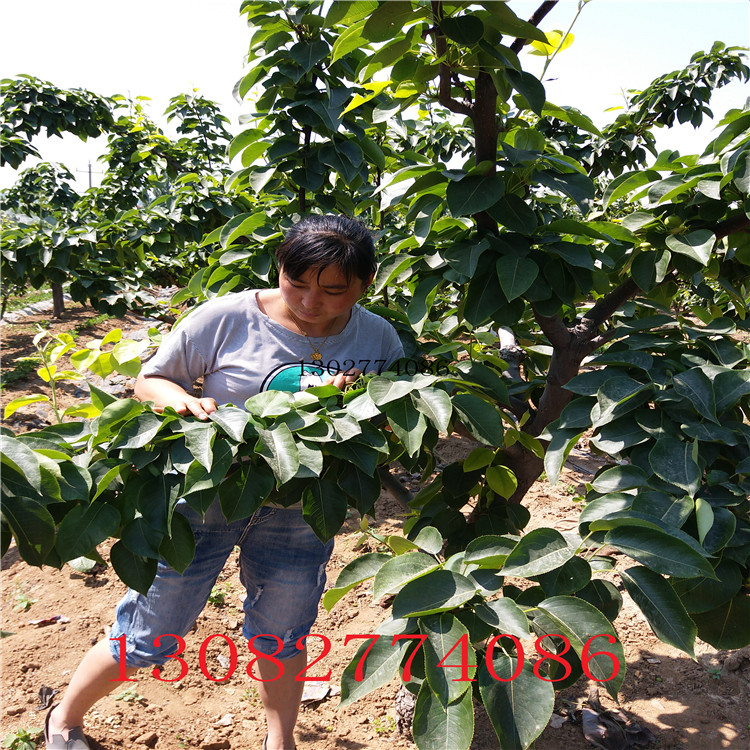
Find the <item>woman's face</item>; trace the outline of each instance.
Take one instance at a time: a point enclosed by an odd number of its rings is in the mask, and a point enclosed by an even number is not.
[[[348,314],[372,279],[365,283],[356,276],[348,280],[338,266],[330,265],[320,269],[316,267],[308,269],[300,278],[294,279],[287,276],[282,268],[279,275],[279,287],[285,304],[299,322],[310,327],[304,332],[314,336],[325,335],[336,319]]]

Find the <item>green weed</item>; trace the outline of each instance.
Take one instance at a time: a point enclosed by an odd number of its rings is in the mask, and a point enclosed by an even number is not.
[[[11,371],[3,375],[0,385],[0,389],[24,378],[38,367],[41,362],[41,358],[36,355],[25,357],[20,357],[15,360],[16,364]]]
[[[145,703],[146,698],[138,693],[135,687],[131,687],[124,690],[120,693],[114,696],[114,700],[119,700],[130,703],[135,702]]]
[[[13,607],[14,611],[28,611],[37,600],[32,598],[25,592],[18,589],[13,596],[15,603]]]
[[[226,581],[223,585],[217,583],[213,588],[208,598],[208,602],[214,606],[218,607],[222,607],[226,605],[226,599],[231,592],[231,584]]]
[[[26,729],[20,728],[14,733],[6,736],[3,743],[3,747],[12,750],[35,750],[37,747],[37,740],[41,737],[43,730],[40,728],[34,728]]]
[[[396,728],[395,719],[389,714],[382,722],[380,718],[375,718],[373,721],[373,727],[376,734],[381,735],[394,732]]]

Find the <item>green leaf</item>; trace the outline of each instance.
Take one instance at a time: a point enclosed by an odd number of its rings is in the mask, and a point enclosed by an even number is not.
[[[218,487],[227,473],[231,464],[233,456],[227,441],[214,442],[213,449],[213,457],[211,463],[211,470],[207,471],[198,461],[193,462],[186,473],[183,490],[185,496],[197,492]]]
[[[548,40],[543,31],[533,24],[519,18],[506,3],[492,0],[486,0],[480,3],[492,16],[492,20],[486,23],[491,23],[494,28],[506,35],[521,39],[534,40],[547,44]]]
[[[6,404],[4,412],[4,419],[7,419],[20,408],[22,408],[33,403],[46,402],[50,403],[50,399],[48,396],[41,394],[32,394],[19,397]]]
[[[142,448],[152,441],[159,431],[169,420],[150,412],[145,412],[130,420],[121,428],[109,448],[124,449],[133,449]],[[106,414],[106,408],[102,415]]]
[[[503,427],[501,417],[493,406],[479,397],[472,394],[458,394],[452,398],[453,407],[458,417],[473,437],[483,443],[499,447],[503,441]]]
[[[418,16],[411,3],[406,0],[394,0],[386,4],[380,4],[368,17],[362,34],[368,41],[381,42],[392,38],[402,31],[404,25]]]
[[[287,54],[304,69],[305,73],[309,73],[313,68],[317,64],[326,57],[329,51],[328,44],[324,41],[319,40],[311,42],[299,42],[291,47],[288,51]]]
[[[537,606],[544,616],[536,624],[540,626],[549,634],[560,634],[566,636],[579,658],[587,663],[588,668],[596,680],[605,680],[614,673],[614,678],[603,683],[609,694],[615,699],[624,680],[626,667],[624,650],[610,621],[597,609],[589,603],[577,598],[568,596],[555,596],[542,601]],[[600,635],[609,636],[614,642],[606,638],[603,643],[597,639],[589,644],[588,652],[584,656],[584,648],[591,637]],[[610,652],[611,656],[598,652]]]
[[[404,399],[387,405],[384,410],[390,426],[410,456],[417,454],[422,448],[422,439],[427,428],[427,424],[424,414]]]
[[[428,637],[424,644],[425,672],[430,688],[444,707],[455,701],[470,687],[476,671],[476,653],[469,643],[468,630],[453,614],[445,613],[439,615],[430,616],[420,619],[420,631]],[[463,660],[462,646],[457,643],[465,635],[466,652],[467,660]],[[451,666],[438,664],[445,661],[448,654],[453,649],[452,653],[448,660]],[[463,663],[463,667],[451,665]]]
[[[367,393],[375,404],[380,407],[402,398],[408,394],[426,387],[432,386],[438,378],[434,376],[417,376],[393,380],[384,376],[373,377],[367,384]]]
[[[584,214],[588,213],[590,204],[594,197],[595,189],[593,181],[586,175],[578,173],[561,173],[549,170],[534,172],[532,179],[554,191],[563,193],[573,200]]]
[[[133,553],[125,547],[122,541],[117,541],[110,551],[110,561],[118,577],[130,588],[146,596],[156,574],[158,562],[156,559],[142,557]]]
[[[245,213],[232,217],[224,226],[221,231],[219,240],[221,247],[225,249],[229,246],[237,239],[241,237],[251,237],[256,230],[265,224],[267,218],[265,212],[260,211],[253,213]]]
[[[523,536],[507,559],[502,569],[503,575],[510,575],[520,577],[528,577],[542,574],[560,567],[574,556],[575,550],[571,549],[563,536],[554,529],[546,528],[539,528],[531,531]]]
[[[423,576],[439,567],[439,562],[432,556],[419,552],[413,552],[400,555],[386,562],[377,572],[373,586],[373,600],[377,601],[384,595],[397,593],[409,582]]]
[[[299,453],[293,436],[288,426],[282,422],[268,430],[258,429],[259,439],[256,450],[267,462],[282,485],[294,477],[300,467]]]
[[[643,171],[644,172],[626,173],[620,175],[611,181],[605,190],[603,197],[604,208],[608,208],[615,201],[627,195],[637,189],[655,181],[660,179],[659,173],[653,170]],[[648,220],[653,220],[653,216],[647,213]],[[634,227],[630,226],[629,228],[635,231]]]
[[[581,557],[575,556],[560,567],[554,570],[536,577],[537,581],[542,587],[547,596],[567,595],[575,593],[582,589],[591,581],[591,565]]]
[[[444,541],[441,533],[435,528],[431,526],[424,526],[414,539],[414,544],[419,548],[431,555],[437,555],[442,551]]]
[[[738,564],[729,560],[722,560],[715,569],[717,580],[705,578],[679,579],[671,578],[670,583],[688,613],[695,614],[707,612],[727,603],[742,588],[742,573]]]
[[[486,472],[486,479],[488,484],[495,493],[504,498],[510,498],[517,489],[517,480],[515,475],[512,470],[505,466],[501,465],[489,467]]]
[[[750,393],[750,369],[743,370],[734,370],[721,372],[714,378],[714,390],[717,395],[716,400],[716,410],[719,415],[726,410],[733,407],[741,398]]]
[[[429,419],[432,424],[439,432],[447,433],[452,412],[452,404],[449,395],[444,391],[438,388],[426,388],[412,393],[413,402],[417,409]]]
[[[516,679],[510,679],[516,669],[517,659],[496,649],[494,655],[488,654],[486,660],[479,669],[479,688],[483,702],[503,750],[527,750],[548,724],[554,707],[555,693],[553,684],[539,679],[521,652],[518,656],[523,666]],[[497,679],[487,670],[490,659],[493,666]]]
[[[440,29],[446,37],[462,45],[470,46],[476,44],[482,37],[484,33],[484,26],[481,20],[476,16],[470,14],[466,14],[461,16],[443,18],[440,22]]]
[[[514,635],[520,639],[529,637],[529,621],[523,610],[511,599],[507,597],[501,597],[475,606],[474,611],[479,618],[491,626],[496,632]]]
[[[469,579],[452,571],[444,570],[435,570],[406,584],[396,596],[394,600],[392,610],[394,618],[401,618],[425,615],[453,609],[470,600],[476,592],[476,585]]]
[[[250,464],[244,470],[244,474],[239,472],[235,475],[236,481],[222,483],[219,494],[222,512],[229,523],[244,518],[249,518],[257,511],[270,495],[274,487],[274,473],[262,464]]]
[[[22,559],[29,564],[41,567],[54,546],[55,540],[55,522],[47,509],[36,501],[17,497],[4,497],[2,507],[4,519],[10,528]]]
[[[497,202],[503,195],[505,186],[502,178],[495,174],[486,176],[478,175],[467,175],[458,181],[451,181],[448,185],[446,191],[446,199],[452,215],[456,217],[461,216],[471,216],[486,210]]]
[[[530,109],[540,116],[542,115],[542,111],[546,100],[546,93],[543,85],[533,74],[523,71],[517,71],[507,66],[503,71],[505,77],[510,85],[520,93],[526,100]]]
[[[614,621],[618,615],[622,607],[622,596],[618,590],[611,582],[600,579],[593,579],[587,586],[576,592],[576,597],[582,599],[595,607],[604,614],[610,622]]]
[[[557,483],[561,471],[570,452],[575,446],[582,433],[580,428],[562,429],[564,428],[557,428],[552,431],[552,437],[548,445],[544,458],[545,473],[547,473],[548,481],[553,485]]]
[[[706,559],[687,543],[663,531],[651,528],[631,526],[620,526],[607,532],[604,541],[656,572],[665,575],[687,578],[702,576],[716,578],[713,569]]]
[[[172,517],[170,534],[164,538],[159,548],[159,553],[173,569],[182,574],[193,559],[195,552],[195,539],[189,522],[183,514],[176,512]]]
[[[682,442],[667,438],[659,438],[649,453],[649,462],[655,474],[662,479],[685,490],[691,497],[695,497],[701,482],[702,472],[699,466],[693,458],[693,444]]]
[[[716,241],[715,235],[710,230],[696,230],[683,235],[669,235],[666,239],[666,243],[670,250],[687,256],[698,262],[703,266],[708,265],[713,247]]]
[[[202,423],[187,423],[184,430],[185,446],[190,453],[207,471],[211,471],[211,466],[213,459],[213,453],[212,449],[216,431],[212,424]]]
[[[380,477],[376,470],[368,473],[362,470],[359,466],[348,464],[343,467],[337,478],[338,484],[350,499],[350,505],[353,501],[362,518],[368,513],[372,515],[375,503],[381,493],[381,482]]]
[[[499,569],[503,567],[509,555],[517,545],[518,540],[506,536],[490,535],[484,535],[471,540],[466,548],[464,560],[467,564],[477,565],[481,568]]]
[[[711,381],[701,368],[696,367],[676,375],[673,380],[675,390],[689,400],[698,413],[715,423],[719,424],[716,414],[716,407],[714,389]]]
[[[120,522],[120,514],[114,506],[100,502],[89,505],[77,505],[66,514],[59,526],[55,546],[62,561],[66,561],[83,556],[91,551],[99,544],[115,534],[118,530]]]
[[[337,602],[348,592],[362,582],[375,576],[385,563],[392,559],[391,555],[379,553],[367,553],[350,561],[340,572],[335,585],[324,594],[322,600],[326,611],[330,611]]]
[[[733,181],[737,188],[743,193],[747,195],[750,191],[750,151],[746,150],[739,154],[732,171]]]
[[[390,682],[397,673],[404,654],[410,645],[410,641],[402,640],[391,646],[391,637],[383,634],[374,644],[364,659],[364,653],[369,644],[369,640],[363,643],[343,672],[341,679],[341,701],[338,708],[343,708],[362,698],[372,691]],[[363,664],[362,678],[359,682],[354,678],[358,664]]]
[[[540,272],[536,263],[529,258],[522,256],[510,257],[506,256],[498,260],[496,266],[499,281],[506,298],[510,301],[519,297],[531,287]]]
[[[622,581],[628,593],[644,614],[655,634],[664,642],[683,651],[694,658],[694,646],[697,630],[695,624],[688,615],[678,596],[666,580],[659,574],[645,567],[632,567],[621,573]]]
[[[243,442],[244,438],[244,432],[250,418],[248,412],[241,408],[223,406],[209,415],[209,419],[216,424],[230,437],[237,442]]]
[[[304,492],[302,500],[303,516],[320,540],[325,543],[334,537],[344,523],[346,519],[348,505],[347,498],[335,482],[325,479],[320,480],[312,480],[310,487]]]
[[[610,493],[638,487],[646,486],[648,482],[645,473],[636,466],[626,465],[622,466],[616,466],[605,470],[599,474],[592,482],[592,486],[595,491],[601,493]]]
[[[742,592],[718,608],[705,613],[692,615],[697,626],[699,638],[717,649],[738,649],[750,645],[750,629],[747,624],[750,620],[750,596]]]
[[[412,733],[418,750],[469,750],[474,732],[474,710],[471,690],[464,692],[462,696],[447,706],[443,706],[425,681],[418,693],[412,728]]]
[[[42,488],[41,471],[38,457],[34,451],[15,438],[2,433],[0,437],[0,459],[2,463],[15,469],[29,484],[35,490],[41,494]]]
[[[558,106],[547,101],[543,107],[542,116],[550,116],[573,125],[580,129],[601,137],[602,134],[594,124],[592,120],[575,108],[568,106]]]
[[[536,214],[522,198],[514,194],[506,194],[488,210],[491,216],[503,226],[512,231],[527,235],[533,234],[538,226]]]
[[[96,408],[103,412],[106,407],[118,400],[115,397],[103,390],[97,387],[90,382],[87,383],[89,390],[92,403]]]
[[[362,20],[350,26],[339,35],[335,42],[331,51],[331,65],[339,59],[352,51],[366,47],[368,41],[362,34],[366,21]]]

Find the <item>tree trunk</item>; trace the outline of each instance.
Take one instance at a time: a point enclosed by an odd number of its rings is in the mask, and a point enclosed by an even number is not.
[[[53,316],[57,318],[62,318],[64,311],[64,307],[63,286],[59,283],[52,282],[51,285],[53,304]]]

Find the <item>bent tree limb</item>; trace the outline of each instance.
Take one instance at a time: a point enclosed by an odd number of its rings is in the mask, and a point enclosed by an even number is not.
[[[535,318],[553,348],[546,384],[538,406],[532,417],[524,427],[524,431],[537,437],[546,426],[558,418],[574,395],[563,387],[579,373],[582,361],[607,341],[606,335],[601,335],[600,329],[624,303],[637,293],[638,287],[632,279],[627,279],[595,304],[593,308],[574,326],[569,327],[557,316],[544,316],[535,311]],[[520,503],[531,486],[543,472],[544,461],[518,442],[504,450],[505,463],[515,474],[517,481],[517,489],[509,499],[508,503]]]

